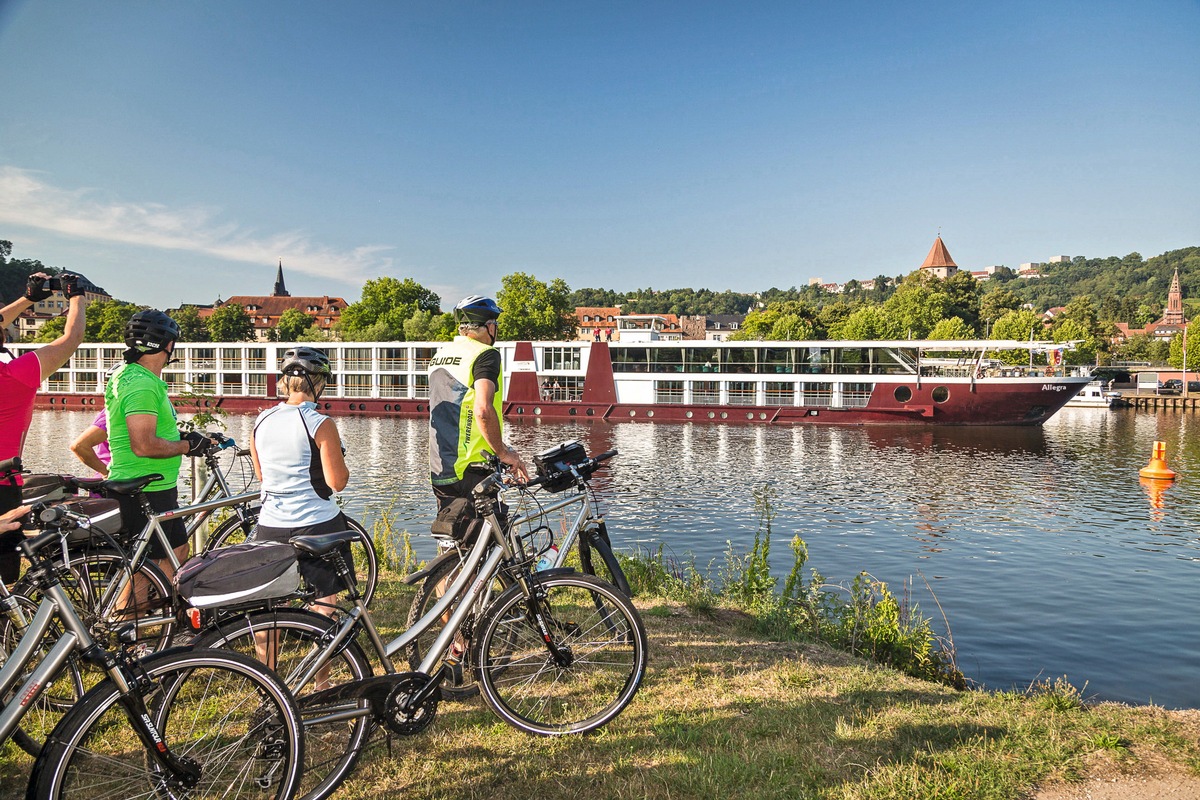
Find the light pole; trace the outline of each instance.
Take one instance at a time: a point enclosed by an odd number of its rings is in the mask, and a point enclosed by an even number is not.
[[[1182,394],[1185,398],[1188,394],[1187,369],[1187,335],[1188,327],[1185,320],[1183,333],[1182,352]]]

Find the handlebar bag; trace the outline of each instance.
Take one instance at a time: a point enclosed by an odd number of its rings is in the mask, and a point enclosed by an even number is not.
[[[195,608],[225,606],[284,597],[296,593],[300,584],[296,551],[291,544],[272,542],[249,542],[214,550],[190,559],[181,566],[174,579],[178,594]]]
[[[538,476],[547,479],[542,484],[548,492],[559,492],[570,488],[575,481],[568,469],[587,460],[585,447],[579,441],[567,441],[537,454],[533,458]]]

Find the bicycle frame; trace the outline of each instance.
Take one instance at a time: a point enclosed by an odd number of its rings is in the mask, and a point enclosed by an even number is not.
[[[194,502],[206,502],[215,497],[233,497],[225,474],[221,469],[216,457],[217,450],[205,458],[208,475],[201,489],[193,494]],[[199,529],[211,515],[211,510],[195,514],[185,523],[188,536],[192,544],[193,552],[202,552],[206,543],[200,540]],[[234,458],[241,458],[249,455],[249,451],[244,449],[236,449]],[[256,492],[253,496],[258,497]]]
[[[0,671],[0,696],[5,696],[19,679],[23,670],[38,657],[36,652],[56,616],[65,629],[54,645],[13,695],[14,701],[0,708],[0,741],[6,741],[13,735],[22,719],[75,652],[101,667],[120,692],[128,719],[150,758],[172,775],[193,777],[198,774],[194,766],[181,762],[169,750],[160,733],[153,725],[140,695],[133,691],[124,669],[113,655],[99,648],[58,581],[51,579],[41,586],[43,598],[29,625],[24,630],[18,644]],[[7,610],[16,603],[14,596],[0,582],[0,605]]]

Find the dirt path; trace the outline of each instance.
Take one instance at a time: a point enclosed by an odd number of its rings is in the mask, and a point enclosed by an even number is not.
[[[1034,794],[1034,800],[1200,800],[1200,779],[1190,775],[1176,775],[1148,777],[1120,776],[1109,779],[1095,778],[1076,785],[1051,787]]]

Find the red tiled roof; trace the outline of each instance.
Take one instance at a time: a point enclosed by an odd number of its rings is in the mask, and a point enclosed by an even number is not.
[[[957,269],[957,265],[953,260],[950,255],[939,234],[920,268],[932,268],[953,267]]]
[[[326,296],[315,297],[269,296],[232,296],[217,306],[240,305],[253,322],[255,328],[274,327],[281,315],[286,311],[293,308],[314,317],[321,317],[319,323],[322,328],[326,328],[340,318],[340,314],[348,304],[343,298]],[[198,316],[202,319],[212,315],[214,309],[198,309]],[[327,316],[331,321],[327,324],[323,321]],[[268,318],[268,322],[263,323],[262,318]]]

